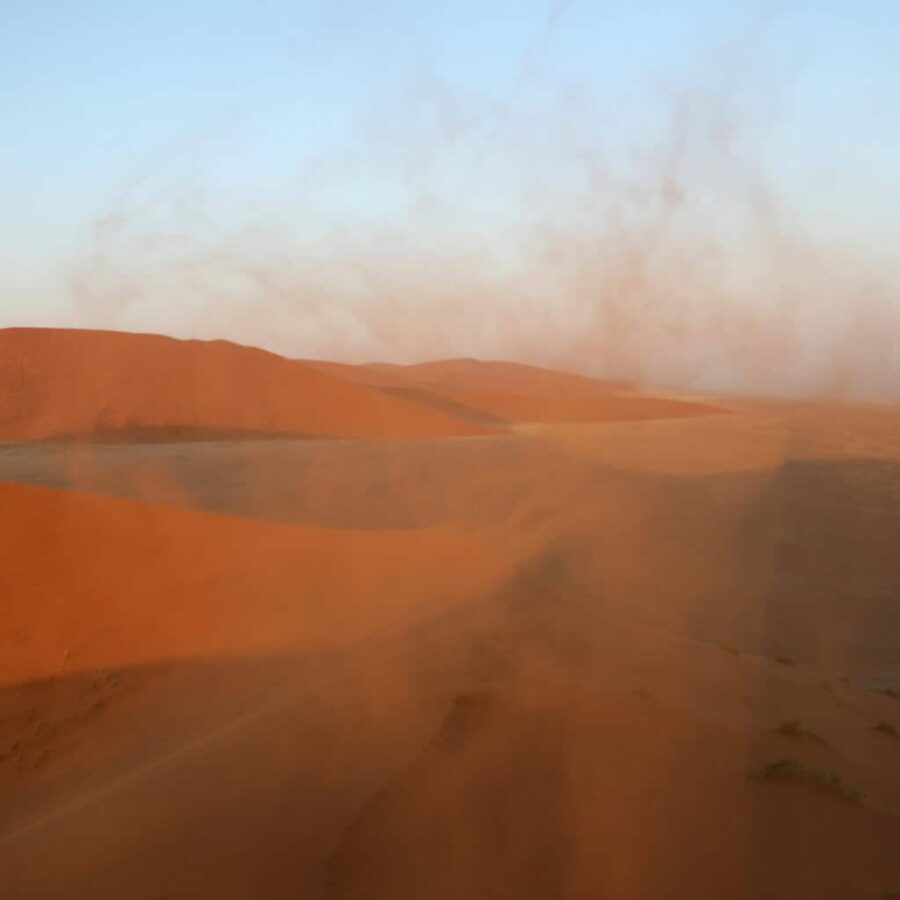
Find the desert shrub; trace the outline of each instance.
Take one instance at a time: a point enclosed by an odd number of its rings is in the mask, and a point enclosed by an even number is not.
[[[780,758],[766,763],[750,772],[750,777],[756,780],[768,781],[806,783],[850,802],[859,803],[864,799],[864,793],[845,783],[839,775],[825,772],[812,768],[793,758]]]
[[[828,742],[822,735],[810,729],[805,728],[798,720],[783,720],[775,729],[777,733],[785,737],[798,740],[806,740],[827,746]]]
[[[900,737],[900,731],[891,723],[881,719],[878,723],[873,726],[873,729],[878,732],[891,737]]]
[[[796,662],[792,658],[782,655],[777,655],[775,659],[777,663],[783,665],[792,667],[796,666]]]
[[[740,656],[740,650],[734,645],[728,642],[724,641],[720,641],[718,645],[720,649],[734,656]]]

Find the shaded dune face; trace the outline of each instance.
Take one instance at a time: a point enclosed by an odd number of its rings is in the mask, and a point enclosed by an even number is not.
[[[827,898],[873,898],[900,887],[900,701],[900,554],[900,416],[891,411],[734,402],[726,414],[508,427],[469,419],[489,431],[472,439],[241,440],[146,444],[22,444],[0,448],[0,650],[0,896],[4,898],[443,898]],[[413,367],[314,365],[323,379],[462,420],[476,409],[441,393],[455,390],[592,404],[617,396],[654,401],[634,389],[516,366],[463,360]]]

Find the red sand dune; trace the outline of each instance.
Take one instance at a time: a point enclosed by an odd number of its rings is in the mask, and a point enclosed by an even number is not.
[[[12,754],[0,771],[7,820],[0,832],[0,888],[4,897],[194,898],[457,898],[461,897],[616,898],[772,897],[784,900],[874,897],[900,883],[894,738],[876,732],[874,722],[892,719],[896,702],[842,682],[822,691],[823,673],[650,630],[616,626],[565,559],[524,569],[497,590],[498,556],[511,560],[508,541],[438,530],[375,533],[281,526],[47,490],[3,486],[0,490],[0,571],[10,603],[9,632],[54,679],[4,687],[0,747]],[[808,784],[748,779],[748,768],[789,755],[866,793],[862,804]],[[798,717],[829,743],[781,736],[777,723]],[[71,673],[52,668],[62,637],[73,641]],[[267,650],[302,657],[287,669],[267,654],[235,660],[232,654]],[[178,666],[135,666],[161,656],[181,658]],[[329,659],[312,652],[330,644],[344,651]]]
[[[410,379],[405,366],[382,364],[354,364],[337,362],[325,360],[303,360],[303,362],[327,374],[356,383],[379,387],[409,387]]]
[[[474,389],[440,389],[439,394],[449,400],[510,422],[596,422],[687,417],[724,412],[722,408],[680,400],[634,394],[610,394],[587,397],[562,395],[557,398],[504,393]]]
[[[365,386],[329,376],[312,366],[260,350],[224,342],[181,341],[154,335],[55,329],[0,329],[0,440],[22,441],[98,433],[133,433],[145,438],[156,429],[200,433],[254,432],[343,437],[455,436],[482,432],[481,426]]]
[[[612,425],[538,424],[474,441],[249,442],[158,447],[12,447],[2,450],[7,478],[59,456],[74,487],[112,491],[118,478],[151,503],[0,482],[0,590],[6,613],[0,639],[0,898],[205,898],[300,897],[323,900],[509,897],[634,899],[728,897],[833,900],[894,895],[900,887],[898,733],[896,609],[900,418],[895,412],[730,402],[734,415]],[[228,345],[186,345],[149,337],[133,378],[141,386],[173,345],[196,359],[265,359],[283,371],[312,373],[327,405],[339,394],[380,398],[409,414],[461,425],[489,409],[525,419],[668,417],[713,410],[527,367],[458,360],[407,368],[294,363]],[[98,375],[84,404],[64,382],[49,384],[88,419],[107,383]],[[190,504],[310,523],[282,524],[202,511]],[[23,367],[14,396],[27,400],[30,368]],[[84,336],[76,336],[67,364],[76,373]],[[185,403],[204,395],[202,378],[184,388]],[[103,334],[98,348],[133,339]],[[273,381],[260,364],[258,390]]]
[[[24,485],[0,484],[0,586],[4,599],[4,624],[0,645],[0,684],[99,666],[127,665],[163,659],[305,649],[370,637],[472,595],[508,572],[511,549],[473,534],[466,536],[452,529],[389,531],[340,530],[270,523]]]
[[[471,389],[557,399],[561,396],[587,398],[631,388],[633,384],[624,380],[596,379],[580,375],[518,363],[469,359],[449,359],[421,363],[404,367],[405,374],[424,384],[451,389]],[[393,367],[381,366],[380,371],[386,371]]]
[[[595,422],[684,417],[724,412],[721,407],[636,392],[628,382],[595,380],[583,376],[514,363],[465,359],[454,359],[404,366],[377,364],[353,366],[327,362],[314,364],[323,371],[360,384],[371,385],[418,402],[490,422],[524,423],[529,422]]]

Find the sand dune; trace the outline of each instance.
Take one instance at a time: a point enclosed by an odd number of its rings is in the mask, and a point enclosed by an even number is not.
[[[381,387],[385,391],[438,408],[443,408],[484,424],[535,422],[595,422],[652,419],[702,415],[725,412],[725,407],[642,393],[626,381],[605,381],[514,363],[460,359],[404,366],[386,365],[351,366],[331,363],[316,363],[323,371],[357,383]]]
[[[450,389],[469,389],[508,394],[515,394],[559,400],[564,397],[593,397],[613,391],[627,390],[636,387],[630,382],[619,380],[600,380],[565,372],[517,363],[471,359],[450,359],[409,365],[404,367],[388,366],[370,367],[370,371],[377,372],[379,376],[394,375],[412,379],[423,384]]]
[[[481,605],[438,614],[406,635],[354,645],[353,652],[119,668],[8,688],[0,694],[6,721],[19,729],[18,767],[5,781],[7,825],[0,836],[0,879],[11,896],[186,896],[421,897],[496,896],[652,898],[657,897],[876,897],[900,878],[895,846],[900,834],[894,740],[872,727],[892,715],[893,701],[849,684],[822,691],[820,673],[654,632],[609,626],[598,608],[574,595],[567,571],[526,567]],[[751,769],[787,755],[866,794],[861,803],[804,782],[755,781]],[[782,735],[776,729],[784,719],[797,719],[826,743]]]
[[[0,680],[5,683],[87,669],[197,656],[290,651],[351,641],[434,614],[449,603],[469,601],[511,567],[512,546],[501,549],[488,539],[451,530],[349,532],[296,525],[278,525],[149,504],[0,483],[0,571],[5,599]]]
[[[672,418],[716,414],[721,414],[725,411],[722,407],[654,396],[629,393],[608,393],[591,396],[563,395],[556,399],[546,396],[497,392],[474,388],[441,388],[434,392],[450,401],[469,407],[483,414],[497,417],[508,422],[598,422]]]
[[[872,413],[840,442],[846,424],[835,410],[824,424],[804,418],[782,421],[756,413],[584,426],[541,426],[472,441],[230,442],[167,445],[12,448],[0,451],[0,474],[15,480],[224,513],[270,522],[301,523],[333,529],[449,529],[492,535],[495,541],[559,549],[576,585],[617,616],[708,641],[725,641],[762,654],[785,655],[806,663],[875,679],[895,658],[900,609],[893,600],[900,581],[895,535],[900,527],[900,464],[888,458],[891,445],[900,460],[900,430],[894,415]],[[853,457],[854,447],[875,454],[878,458]]]
[[[0,576],[5,612],[0,644],[0,896],[12,898],[380,898],[768,898],[806,900],[886,897],[900,888],[900,605],[900,413],[886,408],[752,401],[670,401],[639,390],[521,367],[464,360],[410,367],[309,365],[328,390],[366,391],[425,415],[486,430],[477,440],[390,440],[382,431],[354,440],[208,440],[204,442],[16,445],[0,448]]]
[[[48,329],[0,329],[0,440],[17,441],[84,435],[143,440],[208,436],[219,437],[245,433],[290,434],[309,436],[449,436],[478,433],[483,430],[472,422],[324,374],[316,368],[259,350],[223,342],[182,341],[151,335]]]

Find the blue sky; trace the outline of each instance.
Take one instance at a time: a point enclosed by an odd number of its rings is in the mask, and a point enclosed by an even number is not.
[[[541,253],[549,233],[585,238],[585,215],[607,217],[591,239],[609,236],[609,217],[653,218],[648,206],[623,211],[645,187],[652,195],[673,145],[683,138],[677,173],[697,215],[677,226],[697,239],[704,220],[748,267],[750,239],[738,223],[751,181],[777,200],[779,222],[799,239],[853,255],[852,265],[881,277],[897,263],[900,204],[900,6],[890,2],[603,2],[599,0],[429,3],[396,0],[139,2],[7,0],[0,7],[0,94],[5,112],[0,153],[6,180],[0,214],[0,324],[85,324],[248,339],[299,355],[372,353],[414,355],[416,339],[427,352],[505,349],[496,341],[497,323],[482,324],[489,337],[466,346],[473,292],[490,296],[502,268],[506,293],[535,248],[533,225],[541,224]],[[357,315],[374,291],[373,309],[414,315],[409,280],[449,270],[462,309],[447,345],[414,329],[404,341]],[[547,270],[542,321],[578,315],[565,304],[566,280]],[[350,292],[345,259],[366,273]],[[433,302],[445,309],[455,302],[450,290]],[[690,109],[681,136],[678,104]]]

